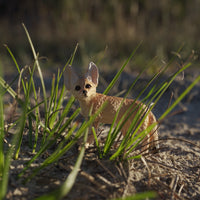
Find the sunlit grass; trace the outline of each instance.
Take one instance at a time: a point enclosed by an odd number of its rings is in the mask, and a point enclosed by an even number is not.
[[[39,174],[46,167],[55,163],[73,147],[79,139],[83,138],[82,147],[73,170],[71,172],[68,177],[60,187],[52,193],[40,197],[37,199],[60,199],[67,195],[76,181],[77,175],[81,166],[85,151],[85,144],[87,140],[88,130],[92,125],[95,120],[106,104],[103,105],[97,112],[82,123],[78,128],[77,123],[73,123],[80,112],[80,108],[78,108],[71,113],[72,107],[75,101],[74,97],[70,97],[64,107],[64,100],[67,93],[64,83],[61,86],[61,79],[65,70],[68,65],[72,65],[78,45],[76,47],[63,69],[57,71],[57,75],[53,75],[50,90],[50,94],[47,92],[42,71],[38,58],[39,54],[35,50],[29,34],[25,26],[23,24],[33,55],[34,61],[33,66],[27,67],[20,67],[10,49],[6,46],[7,51],[9,53],[18,73],[17,79],[18,83],[18,87],[16,91],[2,77],[2,73],[0,73],[0,159],[0,199],[4,199],[6,195],[7,191],[9,176],[9,170],[12,159],[18,159],[20,155],[22,142],[23,140],[25,127],[27,126],[28,130],[29,144],[30,152],[33,153],[23,170],[18,174],[18,178],[29,181]],[[139,133],[139,129],[149,112],[153,109],[169,86],[170,86],[176,77],[191,65],[191,63],[187,63],[175,72],[170,77],[158,84],[155,80],[159,80],[168,68],[175,58],[174,56],[171,61],[159,70],[149,81],[139,94],[135,100],[141,99],[141,102],[147,105],[148,110],[143,111],[142,106],[138,111],[126,135],[116,145],[116,141],[125,122],[130,117],[130,113],[135,111],[130,107],[121,119],[117,125],[115,125],[119,110],[114,118],[109,130],[104,145],[100,144],[97,134],[92,127],[92,131],[95,137],[95,143],[98,150],[99,159],[124,160],[138,158],[139,155],[132,156],[132,152],[141,144],[146,135],[153,130],[190,91],[200,80],[200,76],[198,76],[161,116],[156,123],[152,124],[148,129]],[[4,147],[5,132],[4,127],[4,113],[3,98],[6,92],[17,102],[17,106],[20,110],[20,114],[7,129],[15,129],[10,146]],[[140,43],[134,50],[128,59],[124,63],[119,71],[104,92],[106,95],[114,85],[129,62],[134,56],[140,45]],[[61,140],[54,150],[39,166],[29,170],[31,165],[38,159],[51,147],[56,143],[59,138]],[[132,91],[142,75],[149,66],[138,75],[124,96],[124,100],[131,91]],[[36,86],[34,75],[37,71],[42,88],[41,92]],[[145,193],[140,196],[145,197],[145,195],[154,196],[154,193]],[[147,91],[147,95],[142,100],[141,97]],[[25,80],[24,75],[25,72],[29,74]],[[42,111],[45,117],[40,117]],[[39,137],[39,133],[42,133],[42,137]],[[155,104],[151,105],[152,101]]]
[[[169,106],[157,121],[157,123],[154,123],[145,130],[139,133],[139,129],[142,125],[149,112],[151,112],[156,105],[162,97],[165,92],[170,86],[178,75],[191,66],[190,62],[185,64],[181,68],[176,71],[168,78],[160,83],[159,82],[162,76],[174,61],[176,57],[175,56],[151,78],[143,89],[136,98],[135,100],[141,99],[142,104],[143,102],[148,108],[146,111],[141,107],[136,114],[128,131],[117,146],[117,149],[115,144],[122,128],[131,115],[139,106],[132,110],[132,106],[131,106],[117,124],[118,125],[114,126],[115,125],[119,110],[122,108],[120,107],[112,123],[105,142],[101,147],[97,138],[96,132],[93,130],[96,145],[98,149],[100,159],[109,155],[110,160],[121,159],[132,159],[136,157],[138,158],[138,155],[132,157],[131,155],[134,150],[138,149],[138,145],[142,144],[145,137],[156,127],[189,92],[200,79],[199,77],[180,95],[180,97]],[[132,90],[142,74],[146,70],[145,68],[135,79],[125,95],[124,100],[130,92]],[[113,87],[119,76],[119,72],[105,91],[106,94],[109,89]],[[135,52],[134,51],[119,71],[121,75],[121,73],[125,67],[128,63],[128,62]],[[142,100],[141,98],[142,94],[146,91],[148,91],[147,95]],[[182,49],[180,48],[178,52]],[[123,104],[123,100],[121,104]]]
[[[43,162],[39,168],[34,170],[27,180],[34,176],[41,169],[55,162],[76,143],[79,137],[83,135],[89,124],[79,131],[73,140],[71,137],[76,127],[76,124],[71,127],[71,123],[80,112],[79,107],[67,120],[66,118],[74,101],[73,96],[69,99],[67,104],[63,109],[63,104],[66,93],[64,84],[61,89],[59,88],[62,75],[65,68],[68,64],[72,63],[77,47],[61,72],[58,70],[57,77],[53,76],[52,82],[51,95],[47,96],[46,88],[44,82],[43,74],[38,61],[38,55],[35,50],[28,32],[25,26],[23,25],[32,50],[35,62],[32,67],[20,68],[15,58],[10,49],[6,46],[7,49],[14,63],[19,74],[18,77],[18,86],[17,91],[13,90],[11,85],[7,84],[3,78],[0,79],[1,92],[0,105],[2,107],[0,115],[1,135],[1,141],[0,145],[1,151],[0,157],[1,177],[0,179],[1,199],[5,198],[9,176],[9,169],[12,159],[18,159],[22,143],[26,123],[28,122],[29,134],[29,146],[33,153],[35,153],[18,177],[22,177],[31,164],[56,142],[59,137],[67,130],[69,130],[62,142],[58,146],[54,153],[47,159]],[[8,129],[13,128],[16,130],[12,140],[11,146],[6,150],[3,149],[4,141],[4,129],[3,106],[3,96],[7,91],[18,104],[21,114],[12,124]],[[38,72],[42,88],[41,94],[36,89],[34,77],[33,79],[36,70]],[[43,136],[39,140],[38,134],[41,128]],[[25,80],[22,76],[25,72],[29,75]],[[32,92],[35,104],[31,103],[31,96]],[[41,119],[40,112],[44,112],[44,119]],[[23,90],[19,89],[22,84]],[[41,95],[44,99],[40,100]]]

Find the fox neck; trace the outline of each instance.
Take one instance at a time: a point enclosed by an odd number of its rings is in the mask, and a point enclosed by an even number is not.
[[[79,102],[81,108],[81,112],[84,117],[88,117],[90,112],[90,110],[93,104],[94,100],[97,95],[97,93],[93,94],[92,96],[84,98],[81,98],[77,99]]]

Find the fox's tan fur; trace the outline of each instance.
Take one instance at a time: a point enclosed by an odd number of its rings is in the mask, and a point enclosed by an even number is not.
[[[86,119],[89,115],[92,106],[92,115],[102,106],[104,102],[107,102],[106,106],[96,119],[93,125],[97,132],[99,123],[112,124],[114,118],[123,100],[123,98],[104,95],[96,92],[96,88],[98,84],[98,78],[99,76],[98,69],[95,64],[91,62],[89,65],[88,71],[85,76],[86,77],[79,78],[76,74],[72,69],[71,66],[68,66],[66,74],[66,83],[67,89],[69,89],[74,96],[79,102],[81,109],[81,113]],[[131,115],[122,128],[121,133],[125,135],[129,128],[138,110],[142,105],[142,111],[144,114],[149,110],[145,105],[138,101],[135,101],[131,99],[125,99],[120,109],[118,117],[115,123],[118,123],[125,113],[131,106],[130,113],[134,108],[135,110]],[[157,126],[147,136],[143,143],[147,145],[142,149],[155,148],[159,148],[157,143],[158,139]],[[144,130],[153,123],[156,122],[156,118],[152,112],[149,112],[140,128],[139,132]],[[92,133],[89,137],[88,142],[89,144],[93,142],[94,138]]]

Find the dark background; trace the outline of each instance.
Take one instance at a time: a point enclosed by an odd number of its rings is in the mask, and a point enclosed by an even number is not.
[[[190,1],[184,0],[119,0],[36,0],[32,1],[24,0],[0,0],[0,62],[5,72],[6,70],[15,68],[10,67],[12,60],[9,56],[3,44],[7,44],[15,56],[22,67],[27,64],[30,64],[33,60],[29,44],[21,23],[25,24],[30,34],[36,49],[40,54],[41,57],[46,57],[47,61],[43,59],[43,66],[50,68],[56,68],[59,66],[63,66],[73,51],[78,42],[79,46],[74,63],[85,68],[90,60],[97,62],[101,60],[100,66],[105,69],[120,68],[122,61],[126,59],[141,41],[143,42],[130,66],[130,68],[139,69],[148,63],[155,57],[158,59],[152,65],[153,69],[160,65],[164,62],[168,62],[172,56],[172,52],[177,51],[182,45],[181,58],[183,61],[188,58],[192,51],[198,56],[200,47],[200,0],[194,0]],[[198,58],[194,63],[198,64]]]

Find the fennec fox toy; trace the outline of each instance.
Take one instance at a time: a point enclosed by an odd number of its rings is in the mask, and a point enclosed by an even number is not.
[[[66,86],[67,88],[79,102],[81,109],[81,113],[86,119],[89,115],[92,106],[92,114],[94,114],[102,105],[106,100],[107,104],[100,114],[96,119],[93,125],[97,132],[98,129],[98,124],[101,123],[108,124],[112,124],[115,115],[120,106],[120,105],[123,100],[124,99],[119,97],[107,96],[96,92],[96,90],[98,83],[99,74],[97,66],[92,62],[89,63],[88,70],[84,77],[79,78],[73,70],[71,66],[68,66],[66,70]],[[147,112],[148,108],[143,104],[141,102],[130,99],[125,99],[122,106],[120,110],[117,118],[116,123],[118,123],[126,111],[132,106],[131,110],[138,105],[143,106],[144,112]],[[142,148],[142,150],[148,150],[150,146],[151,149],[158,149],[158,145],[157,143],[158,139],[157,128],[156,126],[146,137],[144,140],[145,147]],[[139,131],[140,132],[156,121],[156,119],[152,112],[149,112],[144,121]],[[122,128],[121,133],[125,135],[135,115],[139,108],[137,108],[131,115]],[[88,143],[91,144],[94,140],[93,134],[90,134],[88,138]]]

